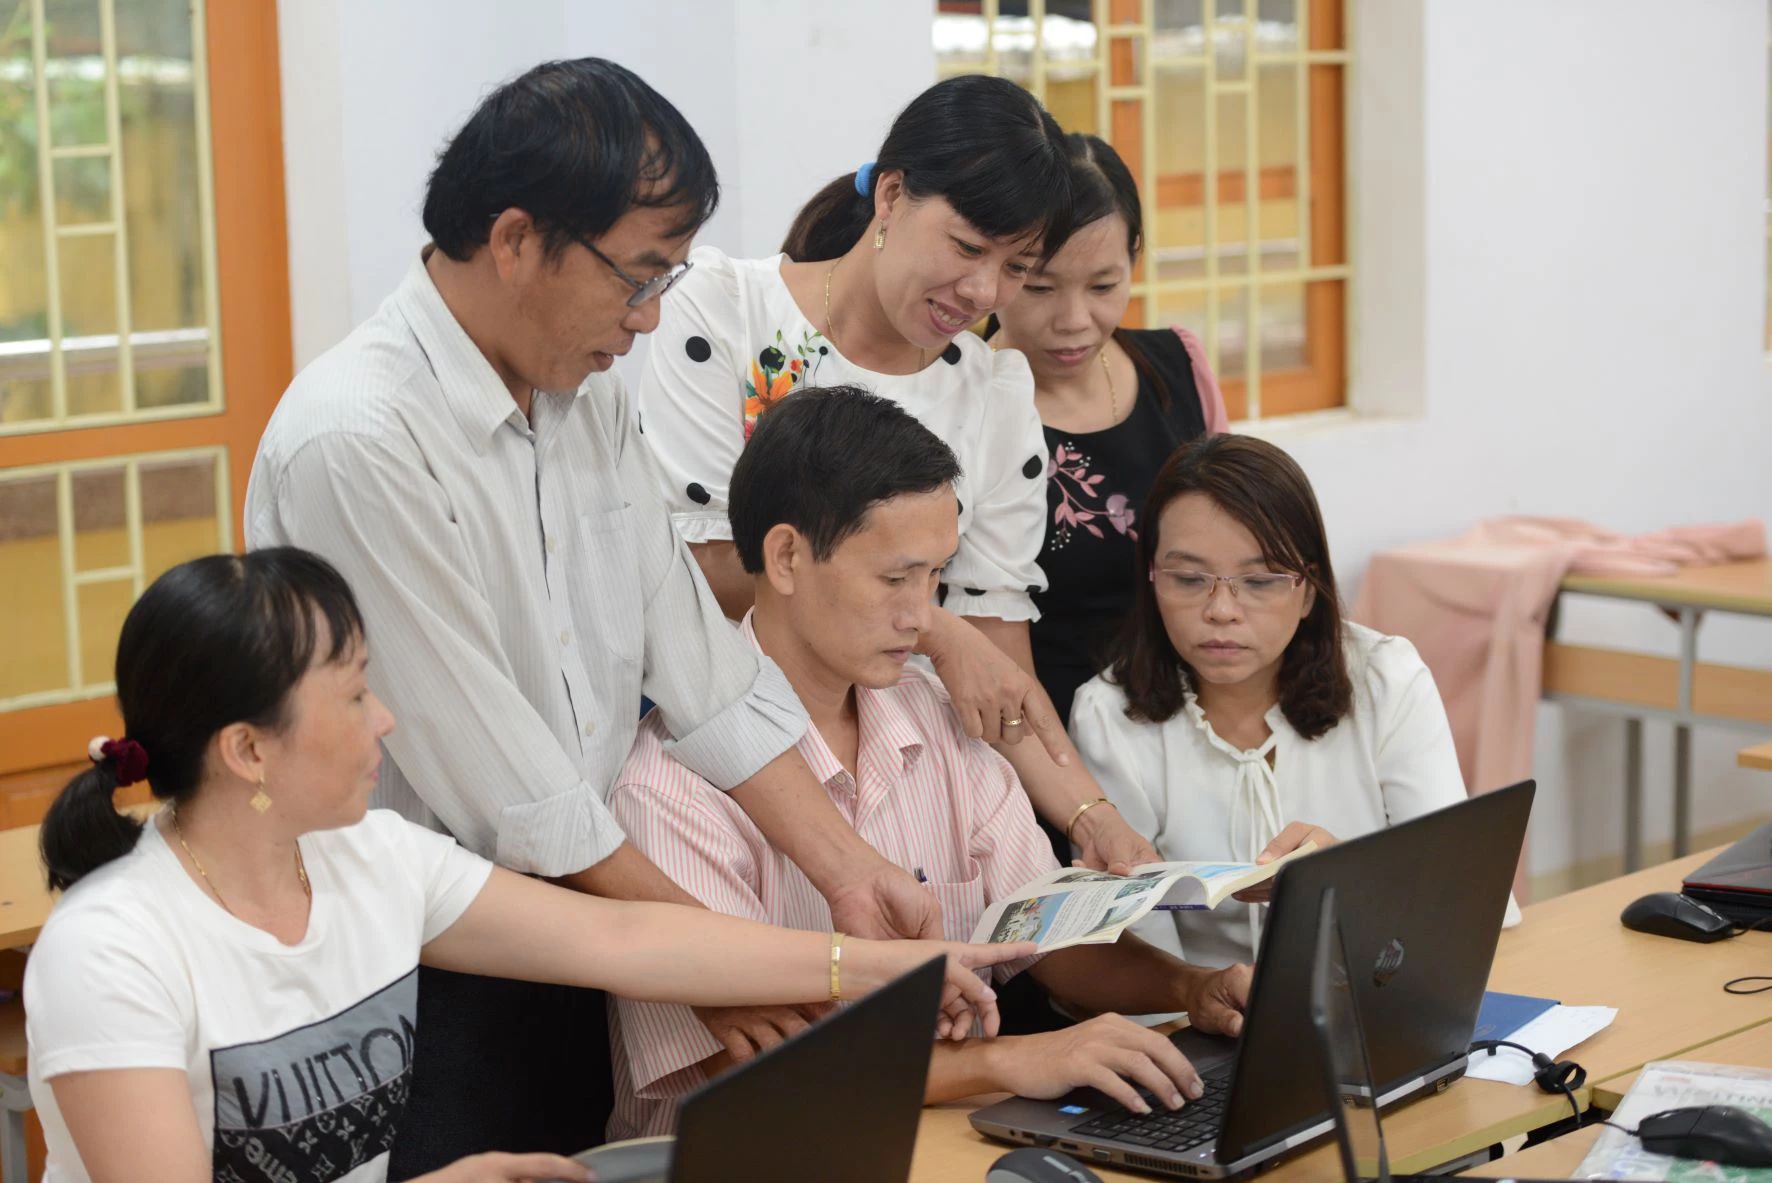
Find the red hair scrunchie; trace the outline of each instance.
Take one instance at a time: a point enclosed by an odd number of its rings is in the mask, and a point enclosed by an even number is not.
[[[113,775],[119,787],[126,787],[145,779],[149,762],[147,752],[139,742],[126,738],[121,740],[96,739],[89,745],[88,754],[94,763],[109,763]]]

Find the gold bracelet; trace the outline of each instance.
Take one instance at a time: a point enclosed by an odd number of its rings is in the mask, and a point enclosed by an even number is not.
[[[1112,804],[1106,797],[1100,797],[1082,804],[1074,811],[1065,829],[1065,835],[1067,842],[1073,841],[1072,836],[1075,826],[1085,812],[1099,804]]]
[[[842,943],[846,934],[839,931],[833,931],[831,938],[830,973],[830,990],[829,1001],[834,1002],[841,1001],[840,978],[840,963],[842,951]]]

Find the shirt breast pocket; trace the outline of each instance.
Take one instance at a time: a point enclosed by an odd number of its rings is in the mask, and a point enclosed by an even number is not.
[[[966,858],[966,867],[970,873],[970,878],[953,882],[930,882],[926,886],[934,894],[942,909],[944,936],[951,941],[965,942],[971,940],[971,935],[986,907],[985,887],[980,866],[974,859]]]
[[[567,577],[575,584],[574,599],[580,606],[579,619],[593,622],[593,634],[611,656],[628,663],[640,663],[644,653],[644,612],[632,525],[632,507],[625,505],[612,510],[593,510],[580,515],[578,528],[579,554]]]

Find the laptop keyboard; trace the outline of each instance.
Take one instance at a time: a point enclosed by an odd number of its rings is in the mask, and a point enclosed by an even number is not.
[[[1223,1121],[1231,1068],[1230,1063],[1203,1074],[1204,1093],[1200,1099],[1189,1102],[1180,1110],[1170,1111],[1142,1089],[1139,1094],[1154,1107],[1150,1114],[1141,1114],[1122,1108],[1106,1112],[1072,1128],[1070,1133],[1158,1151],[1185,1152],[1215,1140]]]

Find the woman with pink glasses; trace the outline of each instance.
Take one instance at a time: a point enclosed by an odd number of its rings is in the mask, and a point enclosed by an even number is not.
[[[1078,690],[1070,726],[1084,760],[1124,817],[1168,860],[1255,860],[1276,837],[1290,830],[1288,845],[1357,836],[1462,800],[1465,790],[1446,714],[1431,674],[1407,639],[1384,635],[1343,619],[1322,516],[1306,475],[1282,449],[1257,438],[1219,434],[1186,444],[1160,470],[1143,509],[1137,584],[1133,607],[1107,671]],[[1145,940],[1198,964],[1218,966],[1251,959],[1261,929],[1259,904],[1213,911],[1155,913],[1135,929]]]

